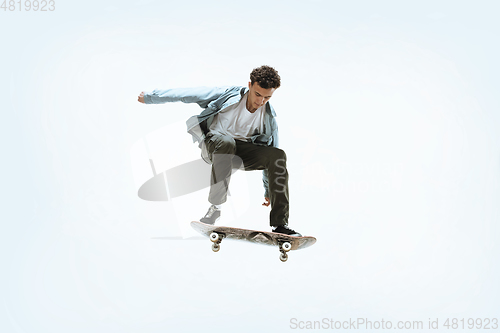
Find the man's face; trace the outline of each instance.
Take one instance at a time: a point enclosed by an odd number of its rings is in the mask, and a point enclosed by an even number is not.
[[[256,81],[253,85],[249,81],[249,92],[247,100],[247,110],[253,113],[260,107],[264,105],[272,96],[276,88],[265,89],[259,86],[259,85]]]

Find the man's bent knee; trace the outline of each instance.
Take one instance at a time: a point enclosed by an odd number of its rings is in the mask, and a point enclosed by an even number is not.
[[[279,148],[276,148],[274,147],[271,154],[271,159],[275,161],[285,161],[285,163],[287,159],[285,151]]]

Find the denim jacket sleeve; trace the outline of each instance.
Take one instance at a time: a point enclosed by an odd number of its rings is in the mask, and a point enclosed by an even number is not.
[[[194,88],[177,88],[161,90],[160,89],[156,89],[150,92],[144,94],[144,100],[145,104],[159,104],[171,102],[176,102],[180,101],[186,103],[197,103],[200,107],[205,109],[211,101],[215,100],[221,96],[227,89],[227,87],[198,87]]]
[[[269,184],[268,171],[269,170],[265,169],[262,174],[263,185],[265,190],[264,195],[265,198],[269,198]]]

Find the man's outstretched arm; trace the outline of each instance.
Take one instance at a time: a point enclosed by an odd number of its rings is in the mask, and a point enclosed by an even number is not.
[[[142,92],[138,97],[138,101],[145,104],[159,104],[180,101],[186,103],[198,103],[202,108],[206,108],[211,101],[216,99],[222,95],[227,89],[227,87],[197,87],[195,88],[177,88],[161,90],[160,89],[156,89],[151,92]]]

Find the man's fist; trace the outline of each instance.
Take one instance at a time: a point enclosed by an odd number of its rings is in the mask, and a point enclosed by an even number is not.
[[[265,198],[265,202],[261,205],[265,206],[269,206],[270,204],[270,199],[266,197]]]
[[[139,96],[138,97],[138,101],[141,103],[145,103],[144,100],[144,92],[141,92]]]

